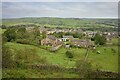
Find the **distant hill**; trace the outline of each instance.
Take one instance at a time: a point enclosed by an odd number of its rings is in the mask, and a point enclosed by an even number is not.
[[[6,19],[2,19],[2,24],[8,26],[16,25],[25,24],[34,24],[40,26],[56,27],[68,27],[73,28],[86,27],[90,27],[88,28],[93,27],[91,28],[98,27],[117,27],[117,19],[110,19],[96,18],[60,18],[46,17],[42,17],[38,18],[34,17],[28,17],[24,18],[18,18]]]

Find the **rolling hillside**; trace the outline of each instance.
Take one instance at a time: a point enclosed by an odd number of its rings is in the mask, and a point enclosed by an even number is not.
[[[5,19],[1,20],[4,22],[1,24],[8,26],[16,25],[21,24],[34,24],[40,26],[42,25],[43,27],[43,25],[49,27],[66,27],[75,28],[86,27],[90,27],[88,28],[93,27],[91,28],[96,27],[117,27],[117,19],[102,19],[96,18],[92,19],[84,18],[59,18],[47,17],[33,18],[35,17],[30,17],[28,18],[19,18]]]

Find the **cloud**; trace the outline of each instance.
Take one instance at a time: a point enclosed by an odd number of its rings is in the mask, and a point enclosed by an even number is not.
[[[2,18],[7,18],[24,17],[55,17],[53,16],[58,17],[78,17],[87,18],[92,17],[90,18],[95,17],[117,17],[118,13],[117,15],[118,11],[117,12],[118,7],[117,2],[3,2],[2,8],[3,14]]]

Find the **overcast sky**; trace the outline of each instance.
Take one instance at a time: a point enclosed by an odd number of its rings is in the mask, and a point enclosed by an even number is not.
[[[3,2],[118,2],[120,0],[0,0]]]
[[[2,5],[2,18],[12,18],[29,17],[56,17],[73,18],[117,18],[118,16],[118,3],[116,2],[3,2]],[[51,0],[53,1],[55,0]]]

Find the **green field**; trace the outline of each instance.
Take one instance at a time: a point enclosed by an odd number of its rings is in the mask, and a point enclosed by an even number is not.
[[[12,43],[8,42],[6,45],[10,47],[13,51],[15,50],[19,50],[27,48],[30,49],[35,49],[38,51],[34,54],[39,54],[37,55],[45,58],[46,58],[49,63],[49,64],[53,64],[58,65],[62,67],[70,68],[75,67],[75,64],[76,60],[80,59],[84,59],[85,57],[86,49],[80,48],[71,48],[70,50],[74,51],[74,58],[72,59],[67,58],[65,54],[65,52],[68,50],[62,47],[63,48],[61,48],[56,52],[50,52],[46,50],[42,49],[41,48],[30,45],[19,44],[17,43]],[[118,72],[118,47],[116,46],[99,46],[101,47],[97,47],[97,51],[99,51],[102,53],[100,54],[95,54],[97,53],[90,50],[89,53],[87,60],[91,61],[91,62],[95,68],[97,64],[98,65],[101,67],[101,70],[106,71]],[[115,51],[114,53],[112,50],[113,48]]]

